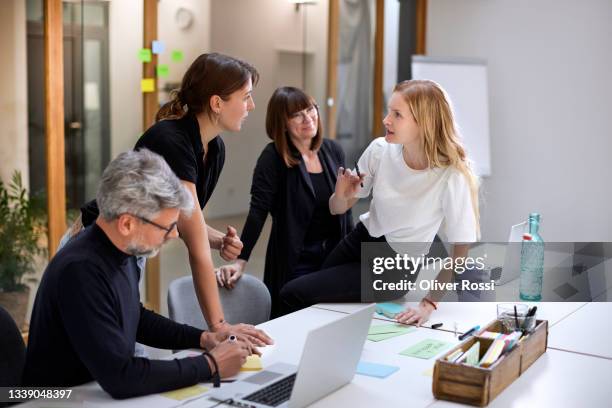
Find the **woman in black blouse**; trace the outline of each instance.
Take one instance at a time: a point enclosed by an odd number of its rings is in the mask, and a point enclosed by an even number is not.
[[[272,295],[272,314],[277,317],[280,313],[278,295],[283,285],[294,278],[319,270],[324,259],[337,242],[352,229],[351,213],[335,216],[330,214],[328,201],[335,188],[337,169],[344,166],[344,153],[336,142],[322,137],[322,126],[314,100],[299,89],[292,87],[281,87],[276,90],[269,101],[266,120],[266,131],[272,142],[265,147],[257,162],[252,181],[250,210],[241,237],[244,247],[236,262],[220,268],[217,274],[218,284],[231,289],[244,272],[252,250],[258,239],[268,214],[272,216],[273,223],[266,256],[264,281]]]
[[[217,53],[199,55],[184,75],[180,89],[174,93],[172,100],[161,108],[156,116],[156,123],[143,134],[136,144],[136,148],[146,148],[161,155],[189,190],[202,210],[210,198],[219,178],[225,159],[225,148],[219,132],[239,132],[242,124],[254,106],[251,92],[260,77],[254,67],[243,61]],[[207,226],[201,211],[194,211],[189,218],[181,215],[178,222],[178,231],[187,248],[196,292],[202,311],[211,330],[232,332],[243,336],[255,345],[271,344],[271,339],[262,331],[246,324],[230,325],[224,320],[211,255],[211,248],[218,249],[225,260],[234,260],[242,250],[242,244],[233,227],[227,227],[227,234]]]

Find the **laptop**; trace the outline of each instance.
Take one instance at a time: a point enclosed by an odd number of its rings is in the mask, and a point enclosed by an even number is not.
[[[520,274],[520,268],[521,248],[520,244],[522,241],[523,234],[528,231],[528,225],[526,221],[511,226],[508,240],[508,244],[505,248],[505,253],[503,267],[497,267],[491,268],[491,279],[495,280],[495,285],[502,285],[508,282],[519,278]]]
[[[225,384],[221,387],[210,392],[209,397],[218,401],[224,401],[238,406],[255,408],[284,407],[298,408],[307,406],[347,384],[352,380],[357,368],[375,308],[375,304],[370,304],[348,315],[310,331],[305,342],[299,366],[283,363],[277,363],[260,372],[230,384]]]

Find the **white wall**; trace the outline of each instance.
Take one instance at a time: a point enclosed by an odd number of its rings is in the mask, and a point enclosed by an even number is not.
[[[0,47],[2,51],[3,73],[0,77],[0,122],[1,126],[0,137],[0,178],[8,183],[14,170],[20,170],[25,187],[29,185],[28,146],[27,103],[26,34],[26,9],[25,2],[20,0],[3,0],[2,5],[2,13],[0,13]]]
[[[121,152],[132,149],[138,138],[142,133],[142,95],[140,91],[140,80],[142,76],[142,66],[137,57],[138,50],[142,48],[143,34],[143,2],[132,0],[112,0],[109,4],[109,63],[111,118],[111,159]]]
[[[427,36],[427,54],[433,56],[479,57],[488,60],[489,72],[492,176],[483,182],[482,224],[483,240],[507,240],[510,225],[525,219],[529,212],[537,211],[543,214],[542,230],[545,241],[612,241],[612,160],[612,142],[610,122],[612,115],[612,80],[610,76],[612,63],[612,2],[605,0],[576,1],[570,0],[430,0],[428,7]]]
[[[169,65],[169,77],[158,81],[161,89],[167,82],[179,84],[185,72],[193,61],[201,54],[210,51],[210,0],[159,0],[158,5],[158,38],[164,42],[165,52],[159,56],[159,63]],[[179,29],[176,24],[175,19],[176,12],[180,7],[193,12],[193,23],[188,29]],[[185,58],[180,62],[171,62],[171,50],[179,50],[183,52]],[[167,100],[166,95],[159,94],[162,102]]]
[[[399,24],[400,2],[397,0],[386,0],[384,6],[384,55],[383,76],[384,112],[386,112],[386,105],[391,95],[393,87],[397,84],[398,57],[399,37]]]
[[[143,131],[142,126],[142,94],[140,90],[140,81],[142,77],[142,64],[137,57],[138,50],[142,48],[143,16],[143,2],[134,0],[111,0],[110,5],[110,72],[111,94],[111,154],[113,158],[121,152],[131,149]],[[160,89],[167,82],[179,82],[191,62],[200,54],[209,50],[210,46],[210,2],[206,0],[159,0],[158,5],[158,39],[165,43],[165,52],[159,56],[159,63],[169,65],[170,72],[168,78],[159,81]],[[180,6],[193,11],[194,17],[192,27],[181,31],[175,24],[175,13]],[[170,52],[175,49],[183,51],[184,57],[182,62],[170,62]]]
[[[272,0],[160,0],[158,4],[158,37],[165,43],[166,51],[159,58],[160,63],[169,65],[170,73],[168,78],[160,81],[160,88],[167,82],[178,84],[190,63],[201,53],[215,51],[245,59],[254,65],[262,75],[254,94],[256,109],[251,114],[240,133],[223,135],[227,150],[226,165],[214,195],[207,207],[207,217],[218,217],[247,212],[250,198],[249,192],[254,165],[262,149],[268,141],[264,125],[267,101],[276,87],[284,85],[302,86],[302,54],[285,50],[301,51],[303,44],[303,10],[297,13],[294,5],[284,1]],[[132,147],[141,133],[142,101],[140,90],[142,67],[135,54],[142,46],[142,1],[112,0],[110,4],[110,68],[111,90],[111,151],[113,156]],[[306,90],[315,97],[324,110],[326,76],[328,0],[321,0],[315,5],[306,5],[307,50]],[[181,30],[176,27],[175,14],[179,6],[193,11],[194,22],[188,30]],[[171,49],[180,49],[185,55],[182,63],[170,62]]]
[[[302,54],[278,50],[302,50],[303,20],[302,16],[290,2],[275,0],[212,0],[211,5],[211,50],[242,58],[254,65],[261,75],[259,83],[254,92],[256,108],[249,116],[240,133],[222,135],[227,148],[226,164],[219,183],[207,208],[209,218],[247,212],[250,199],[250,186],[255,163],[264,146],[270,141],[265,132],[265,118],[267,102],[275,88],[286,85],[302,86]],[[308,55],[306,89],[323,107],[326,81],[327,25],[328,1],[322,0],[315,5],[304,6],[307,10],[307,50],[313,52]]]

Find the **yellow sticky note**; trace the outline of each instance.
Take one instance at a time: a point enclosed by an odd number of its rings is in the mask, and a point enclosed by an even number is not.
[[[255,354],[248,356],[246,361],[244,365],[241,367],[241,371],[258,371],[262,369],[262,365],[260,356],[259,356]]]
[[[152,78],[146,78],[141,80],[141,90],[143,93],[147,93],[154,92],[155,90],[155,80]]]
[[[432,377],[433,375],[433,367],[428,369],[427,369],[424,371],[422,373],[423,376]]]
[[[188,387],[167,392],[160,394],[164,397],[180,401],[197,396],[209,390],[207,389],[209,388],[198,385],[193,385],[195,386]]]

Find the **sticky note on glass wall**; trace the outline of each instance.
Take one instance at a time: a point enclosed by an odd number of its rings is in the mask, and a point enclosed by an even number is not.
[[[171,60],[174,62],[180,62],[183,60],[184,56],[182,51],[178,50],[173,50],[171,54]]]
[[[165,48],[165,46],[163,42],[156,40],[155,39],[152,43],[152,50],[153,54],[158,54],[158,55],[164,52]]]
[[[146,78],[141,80],[141,90],[143,93],[147,93],[154,92],[155,90],[155,80],[152,78]]]
[[[157,75],[158,77],[163,78],[168,77],[169,73],[169,69],[168,65],[164,64],[160,64],[156,67]]]
[[[151,50],[147,48],[144,48],[139,50],[138,57],[141,62],[146,63],[151,62],[152,58]]]

